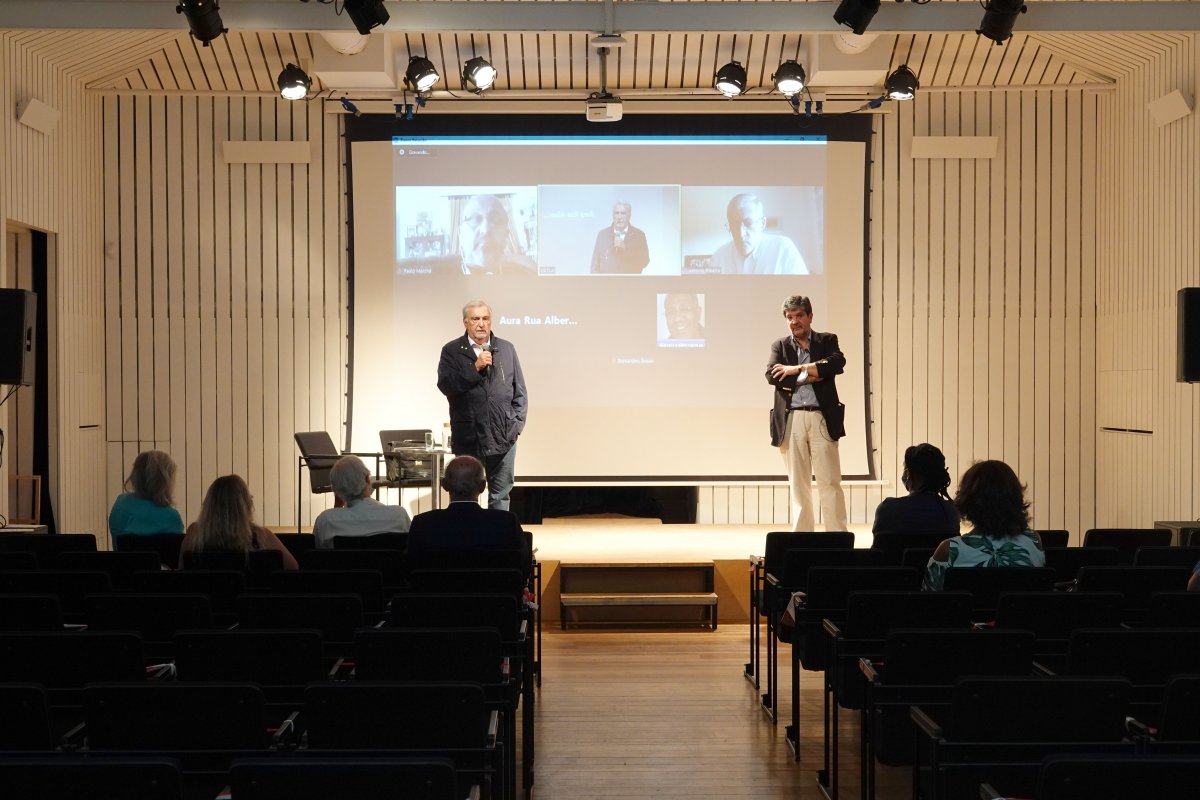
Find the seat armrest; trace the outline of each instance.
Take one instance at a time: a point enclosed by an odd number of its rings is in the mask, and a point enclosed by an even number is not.
[[[487,735],[490,743],[494,746],[499,733],[499,713],[496,709],[490,712],[489,718],[488,731]]]
[[[1035,661],[1032,664],[1032,674],[1036,677],[1057,677],[1056,673],[1052,670],[1039,662]]]
[[[480,786],[476,784],[471,786],[466,800],[480,800],[481,796],[481,790]]]
[[[510,679],[512,674],[510,657],[503,657],[501,665],[501,673],[504,680],[506,681]]]
[[[994,787],[987,783],[982,783],[980,786],[980,800],[1018,800],[1018,798],[1008,798],[999,794],[997,790]]]
[[[934,739],[940,739],[944,738],[944,732],[940,725],[931,718],[924,710],[917,706],[910,706],[909,713],[911,719],[917,727],[919,731]]]
[[[80,750],[86,742],[86,722],[80,722],[74,726],[59,737],[59,749],[68,752],[72,752]]]
[[[822,626],[826,634],[827,634],[832,638],[841,638],[842,635],[838,626],[838,623],[828,618],[824,618],[822,621]]]
[[[767,583],[776,588],[781,587],[781,581],[772,573],[765,573],[764,578]]]
[[[297,722],[300,712],[294,711],[285,718],[271,736],[272,749],[292,749],[298,745],[298,731]]]
[[[879,678],[878,668],[882,665],[874,662],[868,658],[859,658],[859,666],[860,672],[864,675],[867,680],[873,682]]]

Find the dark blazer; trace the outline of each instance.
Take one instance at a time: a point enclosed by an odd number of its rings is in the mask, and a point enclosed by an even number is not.
[[[824,364],[818,365],[818,374],[822,380],[812,385],[829,433],[835,441],[845,436],[844,419],[844,406],[839,400],[834,377],[844,371],[845,358],[840,350],[836,334],[809,331],[809,353],[811,362],[826,360]],[[771,366],[777,363],[794,366],[799,363],[798,347],[790,334],[774,342],[765,374],[768,382],[775,387],[774,404],[770,419],[771,444],[778,447],[782,442],[791,396],[797,385],[797,376],[788,376],[778,381],[771,376]]]
[[[952,501],[931,492],[919,492],[899,497],[886,498],[877,506],[872,532],[879,535],[894,532],[940,532],[949,537],[958,535],[960,528],[960,515]]]
[[[506,453],[516,442],[525,425],[528,402],[521,366],[514,347],[511,343],[493,335],[491,339],[493,366],[483,373],[475,369],[476,354],[466,333],[443,346],[439,359],[437,387],[448,398],[453,452],[457,455],[487,456]]]
[[[640,274],[650,261],[646,236],[643,231],[630,225],[625,236],[624,246],[619,252],[613,243],[614,231],[612,226],[600,230],[597,235],[591,261],[591,273],[596,274]]]
[[[408,569],[464,567],[520,568],[527,576],[532,559],[528,541],[515,514],[509,511],[485,509],[474,502],[451,502],[447,508],[424,512],[413,518],[408,536],[406,560]]]

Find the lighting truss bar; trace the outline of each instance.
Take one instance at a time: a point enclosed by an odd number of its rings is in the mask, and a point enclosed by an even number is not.
[[[846,30],[832,20],[833,3],[655,2],[632,0],[612,6],[612,28],[622,32],[841,32]],[[477,2],[449,0],[442,2],[387,2],[392,17],[389,32],[592,32],[607,29],[606,2]],[[1020,22],[1020,32],[1149,32],[1200,31],[1200,2],[1065,2],[1034,0]],[[155,0],[0,0],[0,29],[98,29],[179,30],[180,24],[172,3]],[[287,0],[239,0],[221,8],[222,20],[231,31],[343,31],[346,21],[331,14],[328,5]],[[937,33],[974,31],[981,15],[977,2],[925,4],[884,3],[870,25],[870,33]]]

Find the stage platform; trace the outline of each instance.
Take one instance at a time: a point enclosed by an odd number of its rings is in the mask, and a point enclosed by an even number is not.
[[[741,525],[663,524],[659,520],[612,515],[582,517],[548,518],[541,524],[523,526],[533,534],[537,558],[543,565],[543,612],[545,625],[557,625],[559,621],[558,568],[561,563],[576,564],[626,563],[637,564],[677,564],[713,561],[720,624],[749,624],[749,556],[762,554],[766,534],[780,528],[770,525]],[[854,526],[857,547],[868,547],[872,539],[868,525]]]

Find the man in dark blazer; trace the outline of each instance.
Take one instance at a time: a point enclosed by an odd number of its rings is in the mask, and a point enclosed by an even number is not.
[[[640,274],[650,261],[646,236],[644,232],[630,224],[631,206],[627,201],[619,201],[614,204],[612,211],[612,225],[599,231],[595,241],[591,263],[591,273],[596,274]]]
[[[489,490],[488,508],[508,510],[514,478],[517,440],[524,428],[528,409],[528,399],[521,365],[512,343],[492,335],[492,312],[486,301],[468,301],[463,310],[465,334],[445,344],[440,353],[436,384],[448,401],[451,430],[452,450],[455,455],[473,455],[485,466]]]
[[[775,389],[770,428],[772,445],[779,447],[786,464],[791,490],[793,531],[810,531],[816,529],[810,482],[815,473],[825,530],[848,531],[846,504],[841,484],[841,470],[837,440],[844,436],[844,406],[838,400],[835,377],[844,371],[845,361],[835,334],[812,331],[812,306],[809,298],[796,295],[785,299],[782,310],[791,333],[773,343],[766,373],[767,380]]]
[[[446,467],[441,484],[451,498],[448,507],[418,514],[412,521],[407,544],[406,562],[409,570],[428,568],[518,568],[527,576],[532,560],[529,542],[515,514],[508,510],[484,509],[477,502],[486,485],[484,467],[478,459],[470,456],[461,456],[452,460]]]

